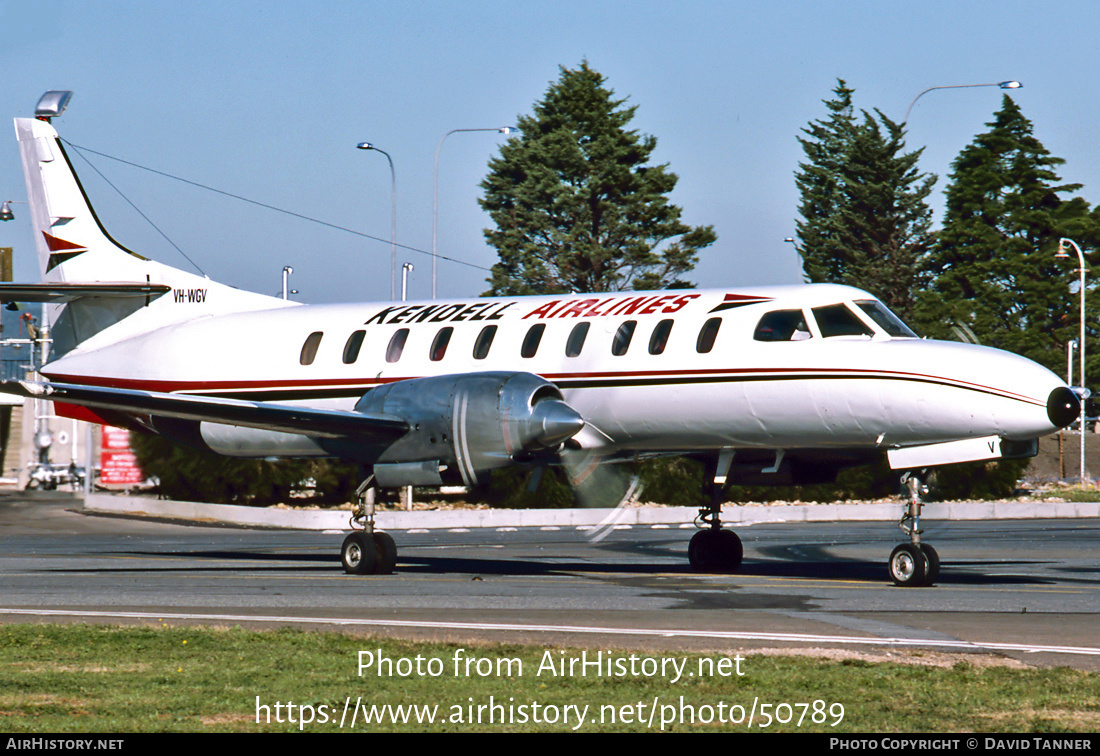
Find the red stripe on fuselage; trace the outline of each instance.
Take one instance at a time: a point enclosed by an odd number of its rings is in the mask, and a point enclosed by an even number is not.
[[[771,380],[788,377],[792,380],[820,378],[905,380],[932,383],[997,395],[1039,406],[1045,406],[1045,401],[1001,389],[961,380],[925,374],[850,368],[819,369],[815,368],[750,368],[727,369],[678,370],[540,374],[547,380],[555,382],[644,379],[653,380],[661,379],[688,382],[694,377],[706,383],[726,374],[731,380],[751,380],[753,376]],[[365,391],[377,386],[422,377],[413,376],[373,379],[334,379],[231,381],[175,381],[131,379],[96,376],[78,376],[47,373],[49,379],[61,382],[133,390],[196,394],[232,393],[248,391],[277,391],[343,388],[361,388]]]

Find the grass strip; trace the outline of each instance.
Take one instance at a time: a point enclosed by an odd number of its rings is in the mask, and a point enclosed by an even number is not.
[[[119,628],[97,625],[7,625],[0,627],[0,732],[277,732],[288,731],[511,732],[770,731],[793,732],[1096,732],[1100,727],[1100,675],[1063,668],[1037,669],[971,663],[965,656],[946,666],[798,656],[711,653],[507,645],[410,642],[370,636],[293,630],[264,631],[167,626]]]

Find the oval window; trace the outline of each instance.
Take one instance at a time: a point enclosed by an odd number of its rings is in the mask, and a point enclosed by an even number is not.
[[[638,321],[629,320],[621,324],[616,332],[612,346],[612,355],[619,356],[625,355],[628,349],[635,329]]]
[[[409,333],[409,329],[403,328],[395,332],[388,345],[386,353],[386,361],[390,363],[396,363],[400,358]]]
[[[430,352],[430,359],[433,361],[440,361],[444,358],[453,331],[453,327],[443,327],[436,335],[433,341]]]
[[[576,357],[580,355],[590,326],[590,322],[586,321],[577,324],[572,330],[566,344],[566,357]]]
[[[300,364],[305,365],[311,365],[315,359],[323,334],[323,332],[313,332],[307,338],[303,345],[300,355]]]
[[[357,360],[365,335],[365,330],[355,330],[348,339],[345,345],[343,353],[343,362],[346,364],[352,364]]]
[[[536,353],[545,329],[545,324],[540,323],[532,326],[527,333],[524,339],[521,349],[521,356],[525,358],[532,358]]]
[[[700,331],[697,341],[697,352],[702,353],[709,353],[713,347],[722,321],[721,318],[710,318],[703,326]]]
[[[672,319],[666,319],[659,322],[652,333],[649,345],[649,354],[656,355],[662,354],[667,345],[669,336],[674,322]]]
[[[497,329],[497,325],[489,325],[482,329],[478,336],[474,346],[473,355],[474,359],[481,360],[487,357]]]

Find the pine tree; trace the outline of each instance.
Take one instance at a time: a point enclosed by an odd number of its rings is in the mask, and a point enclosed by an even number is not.
[[[920,325],[931,335],[950,337],[954,329],[964,325],[984,344],[1021,354],[1062,374],[1065,368],[1065,343],[1077,336],[1079,301],[1070,286],[1078,280],[1076,254],[1071,262],[1054,258],[1060,236],[1072,238],[1086,251],[1100,246],[1100,217],[1079,197],[1065,198],[1082,187],[1078,184],[1063,184],[1054,170],[1065,161],[1052,155],[1033,135],[1033,126],[1012,99],[1006,96],[988,131],[976,137],[953,162],[943,225],[929,262],[934,279],[929,290],[920,299]],[[1096,323],[1097,307],[1092,307],[1088,322]],[[1093,373],[1098,362],[1090,361],[1089,372]],[[1095,351],[1096,345],[1090,340],[1089,351]]]
[[[807,136],[798,138],[807,157],[795,177],[801,198],[799,212],[802,218],[796,225],[805,280],[809,282],[836,282],[841,280],[850,261],[839,243],[841,228],[839,214],[843,203],[844,185],[841,174],[846,158],[850,151],[856,128],[852,102],[853,89],[848,88],[845,81],[838,79],[834,99],[823,101],[830,114],[827,119],[812,122],[803,132]]]
[[[626,128],[636,112],[604,86],[605,78],[584,62],[577,70],[561,68],[560,77],[534,107],[534,114],[517,120],[522,135],[505,143],[482,184],[484,195],[480,202],[497,227],[484,232],[489,243],[498,250],[500,261],[492,268],[490,295],[507,295],[691,287],[682,277],[694,268],[698,251],[717,239],[712,227],[690,227],[680,221],[681,210],[667,200],[678,179],[666,166],[648,164],[657,139]]]
[[[862,121],[854,117],[851,101],[852,91],[841,79],[834,91],[836,98],[825,103],[831,114],[827,120],[813,122],[804,132],[808,137],[799,139],[809,161],[801,165],[796,181],[802,196],[798,227],[806,281],[842,283],[863,288],[877,295],[904,320],[914,312],[914,293],[925,285],[922,262],[931,245],[931,211],[926,202],[937,178],[920,172],[917,165],[922,149],[905,153],[904,128],[876,110],[874,116],[862,110]]]

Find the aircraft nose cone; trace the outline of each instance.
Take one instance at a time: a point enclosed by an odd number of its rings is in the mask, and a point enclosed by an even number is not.
[[[1069,425],[1080,416],[1081,408],[1081,402],[1077,395],[1067,387],[1063,386],[1054,389],[1049,396],[1047,404],[1047,415],[1052,424],[1058,428],[1063,428]]]
[[[585,426],[585,420],[578,412],[564,402],[557,400],[545,400],[537,403],[533,410],[532,416],[533,424],[533,441],[538,445],[549,448],[554,447],[578,433]]]

